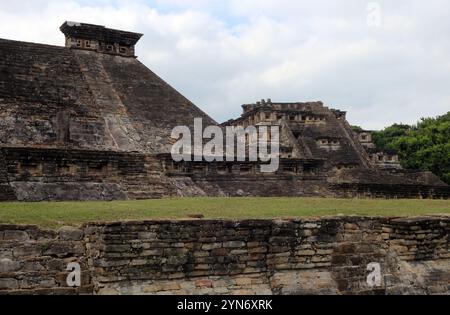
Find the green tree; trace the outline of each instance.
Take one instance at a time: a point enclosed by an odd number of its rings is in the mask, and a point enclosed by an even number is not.
[[[423,118],[414,126],[399,124],[395,124],[382,130],[373,134],[373,140],[377,147],[383,150],[389,149],[398,151],[401,164],[405,168],[425,170],[431,171],[442,178],[446,182],[450,184],[450,111],[446,114],[435,118]]]

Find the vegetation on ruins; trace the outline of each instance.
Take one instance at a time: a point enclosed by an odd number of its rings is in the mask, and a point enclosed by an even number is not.
[[[409,169],[417,169],[430,171],[442,178],[445,182],[450,183],[450,111],[446,114],[435,118],[423,118],[415,125],[411,126],[403,124],[395,124],[380,131],[373,133],[373,140],[377,147],[383,150],[393,150],[397,151],[403,167]]]

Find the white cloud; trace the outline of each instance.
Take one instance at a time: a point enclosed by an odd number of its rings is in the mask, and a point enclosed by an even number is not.
[[[378,28],[368,28],[366,6],[369,1],[359,0],[336,1],[331,0],[303,1],[271,0],[186,0],[126,1],[35,1],[16,2],[0,0],[0,37],[20,40],[62,45],[63,37],[57,28],[66,20],[101,24],[110,27],[140,32],[146,34],[136,48],[141,60],[217,120],[222,121],[238,116],[241,111],[240,104],[267,98],[282,101],[322,100],[329,106],[348,110],[351,122],[367,128],[380,128],[395,122],[413,123],[420,117],[442,114],[450,109],[450,65],[448,61],[450,50],[450,40],[448,36],[450,5],[447,0],[432,0],[425,2],[417,0],[379,1],[382,9],[382,25]]]

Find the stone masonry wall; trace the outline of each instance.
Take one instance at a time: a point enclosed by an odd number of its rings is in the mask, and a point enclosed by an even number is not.
[[[450,276],[449,217],[402,218],[335,217],[331,218],[296,220],[253,220],[237,221],[207,220],[124,222],[88,224],[79,229],[65,228],[57,232],[42,231],[35,227],[0,226],[0,294],[36,293],[137,294],[450,294]],[[65,284],[65,266],[72,261],[80,261],[82,273],[82,288],[70,289]],[[380,287],[369,287],[367,280],[369,273],[367,266],[371,263],[380,263],[382,280]]]
[[[69,227],[61,228],[58,232],[42,230],[35,226],[0,225],[0,294],[72,294],[93,293],[93,288],[89,274],[85,272],[82,275],[82,287],[74,289],[67,286],[66,279],[69,272],[65,269],[70,262],[78,262],[83,270],[87,270],[87,263],[85,252],[84,234],[83,230]]]
[[[133,152],[122,152],[83,150],[67,150],[51,148],[11,148],[2,147],[0,151],[0,200],[38,201],[59,200],[109,200],[148,199],[174,195],[172,189],[162,176],[162,170],[161,163],[151,155],[146,155]]]

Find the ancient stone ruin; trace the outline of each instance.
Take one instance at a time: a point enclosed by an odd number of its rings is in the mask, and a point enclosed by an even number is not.
[[[257,295],[324,294],[329,295],[358,294],[450,294],[450,255],[448,238],[450,225],[450,217],[409,218],[340,217],[331,218],[286,220],[211,221],[207,220],[157,221],[90,223],[77,228],[65,226],[58,231],[40,229],[35,226],[0,225],[0,294],[97,294],[101,295],[122,294],[174,294],[221,295],[230,294]],[[80,266],[80,287],[67,286],[68,272],[65,266],[76,261]],[[379,263],[380,283],[374,285],[367,281],[369,273],[368,265]]]
[[[240,118],[224,123],[220,127],[257,125],[281,126],[281,160],[278,172],[271,174],[260,173],[261,162],[174,162],[170,154],[170,149],[175,140],[170,137],[174,126],[192,126],[195,118],[202,118],[204,125],[220,125],[142,64],[135,56],[135,46],[143,34],[114,30],[95,25],[67,22],[60,27],[66,38],[65,47],[51,46],[0,39],[0,200],[108,200],[157,198],[167,196],[314,196],[416,198],[449,198],[450,188],[432,173],[402,169],[394,152],[379,152],[370,140],[370,132],[354,132],[347,121],[345,112],[326,107],[320,102],[296,103],[277,103],[269,100],[243,106],[244,112]]]

